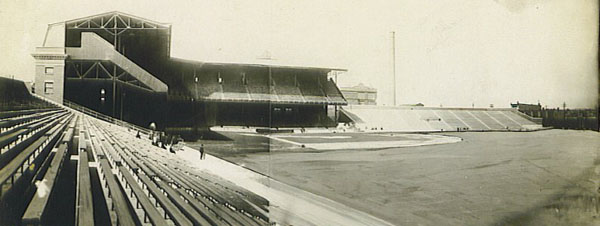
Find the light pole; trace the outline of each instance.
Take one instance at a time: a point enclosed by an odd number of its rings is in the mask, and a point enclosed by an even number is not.
[[[198,114],[196,108],[197,110],[195,99],[199,98],[198,97],[197,86],[198,82],[198,78],[196,72],[196,68],[194,68],[194,81],[195,91],[195,95],[192,99],[192,104],[193,110],[192,108],[193,115],[194,131],[194,135],[195,137],[198,133],[198,122],[197,118]]]

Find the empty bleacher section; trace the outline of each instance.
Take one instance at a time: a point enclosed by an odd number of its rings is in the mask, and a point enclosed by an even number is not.
[[[20,93],[18,101],[5,103],[0,111],[0,211],[0,225],[18,225],[28,205],[27,200],[33,199],[32,206],[39,206],[46,205],[45,195],[34,195],[35,191],[32,189],[38,182],[43,184],[44,194],[51,193],[56,178],[56,174],[61,168],[61,164],[64,160],[65,144],[70,141],[69,129],[73,124],[73,113],[57,107],[36,98],[30,95],[21,81],[9,81],[14,84],[22,84],[17,86],[6,86],[6,79],[0,82],[7,92]],[[17,111],[4,111],[4,109],[16,109],[22,109]],[[33,211],[27,216],[34,216],[38,213]],[[7,96],[0,96],[4,101]]]
[[[251,100],[262,101],[277,101],[276,97],[272,95],[270,82],[268,76],[264,76],[269,74],[268,68],[256,68],[252,69],[247,69],[245,76],[246,80],[247,87],[250,94]]]
[[[318,76],[312,72],[305,72],[301,70],[296,70],[276,68],[270,69],[266,67],[232,67],[225,70],[219,67],[210,65],[204,65],[203,68],[196,69],[197,76],[193,77],[191,81],[184,84],[186,90],[197,100],[257,103],[266,103],[271,102],[285,104],[346,104],[345,100],[334,82],[330,80],[326,80],[325,76]]]
[[[354,121],[357,128],[366,131],[388,131],[411,132],[444,131],[522,131],[540,129],[541,125],[524,117],[518,111],[511,109],[438,108],[414,107],[393,107],[371,106],[346,106],[342,112],[345,117]]]
[[[69,108],[56,106],[27,94],[34,104],[27,102],[18,103],[20,111],[0,111],[0,225],[265,225],[270,224],[268,214],[268,201],[222,178],[187,167],[184,163],[166,150],[152,145],[148,139],[135,138],[138,128],[130,124],[116,125],[119,121],[92,111],[83,114]],[[18,86],[17,91],[25,87]]]
[[[273,81],[272,88],[273,92],[276,96],[277,100],[282,102],[299,103],[305,102],[305,98],[302,93],[300,89],[296,83],[293,76],[289,76],[288,74],[284,74],[284,72],[280,72],[274,71],[271,77]]]
[[[507,129],[505,128],[507,127],[494,117],[490,116],[488,112],[481,110],[483,111],[472,111],[471,113],[475,116],[480,119],[482,123],[483,123],[492,130],[498,130]],[[524,124],[528,123],[530,124],[531,122],[522,123]]]
[[[44,109],[48,110],[52,106],[48,103],[32,97],[32,96],[27,89],[23,81],[8,78],[0,77],[0,111],[2,112],[0,116],[3,118],[11,116],[22,115],[29,113],[38,112],[39,109]]]
[[[324,91],[330,103],[345,103],[346,101],[341,92],[333,80],[329,80],[325,83],[324,87]]]
[[[134,133],[107,123],[97,121],[93,123],[92,136],[97,137],[100,149],[104,149],[105,156],[99,159],[106,158],[109,163],[117,166],[119,180],[127,185],[125,190],[131,190],[128,194],[130,199],[137,200],[132,205],[144,208],[145,199],[154,200],[155,205],[159,205],[158,211],[160,215],[148,215],[150,219],[154,218],[158,221],[172,221],[178,225],[221,225],[225,224],[236,225],[261,225],[268,224],[268,217],[266,211],[267,201],[236,186],[220,178],[200,172],[196,172],[178,160],[172,157],[163,149],[151,145],[147,140],[135,139]],[[157,212],[152,210],[148,212]]]
[[[183,79],[182,88],[189,91],[176,98],[172,96],[169,103],[169,120],[166,125],[172,131],[194,131],[193,126],[197,125],[201,127],[222,126],[296,127],[310,127],[314,126],[327,127],[333,127],[338,123],[328,118],[327,105],[342,105],[347,103],[334,82],[326,79],[326,73],[315,69],[307,70],[291,68],[239,65],[232,66],[209,63],[203,63],[183,70],[182,75]],[[192,104],[183,96],[191,94]]]
[[[306,75],[304,74],[296,75],[298,86],[300,90],[306,101],[311,102],[316,102],[318,103],[327,102],[326,96],[323,91],[323,87],[322,83],[326,83],[326,81],[321,81],[320,77]]]
[[[0,225],[45,225],[50,224],[71,225],[104,225],[108,222],[113,225],[268,225],[268,201],[216,176],[194,170],[170,156],[166,150],[150,145],[148,139],[136,139],[134,132],[121,127],[80,114],[76,120],[71,113],[64,113],[45,129],[37,131],[43,136],[26,148],[0,170],[0,181],[2,181],[2,210],[11,210],[1,212]],[[70,174],[76,182],[70,184],[74,192],[67,198],[64,191],[58,190],[60,178]],[[75,211],[61,215],[50,214],[57,209]],[[72,145],[78,149],[75,155],[71,155],[69,150]],[[61,203],[60,199],[72,200]]]
[[[250,96],[246,86],[246,82],[245,81],[246,77],[245,72],[239,71],[241,70],[233,70],[225,71],[219,74],[221,76],[222,82],[223,94],[223,98],[229,100],[229,99],[233,100],[242,101],[247,102],[245,101],[250,101]]]

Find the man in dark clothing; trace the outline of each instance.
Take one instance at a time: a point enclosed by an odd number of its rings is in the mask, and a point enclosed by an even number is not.
[[[200,144],[199,150],[200,154],[200,158],[201,160],[205,158],[205,156],[203,144]]]

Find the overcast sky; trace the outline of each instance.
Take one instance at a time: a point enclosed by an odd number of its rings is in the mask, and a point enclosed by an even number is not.
[[[120,0],[86,1],[0,0],[0,75],[12,75],[21,80],[33,80],[34,68],[30,53],[42,43],[47,24],[115,10],[162,22],[172,23],[172,56],[198,60],[220,62],[257,62],[257,57],[269,50],[275,60],[269,63],[346,68],[348,72],[338,77],[340,86],[349,86],[363,83],[379,90],[378,104],[391,105],[392,82],[391,31],[396,31],[397,98],[399,103],[423,103],[427,106],[440,106],[487,107],[492,104],[497,107],[508,107],[510,102],[521,101],[557,107],[566,102],[568,107],[593,107],[598,101],[598,67],[597,63],[598,35],[598,2],[593,0],[419,0],[359,1],[337,0],[317,1],[209,0],[197,1],[185,0],[173,1],[137,2]]]

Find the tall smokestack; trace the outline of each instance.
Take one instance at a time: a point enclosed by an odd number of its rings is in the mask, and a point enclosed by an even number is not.
[[[396,64],[395,45],[395,32],[393,31],[391,32],[392,42],[392,63],[393,85],[393,106],[397,106],[396,95]]]

